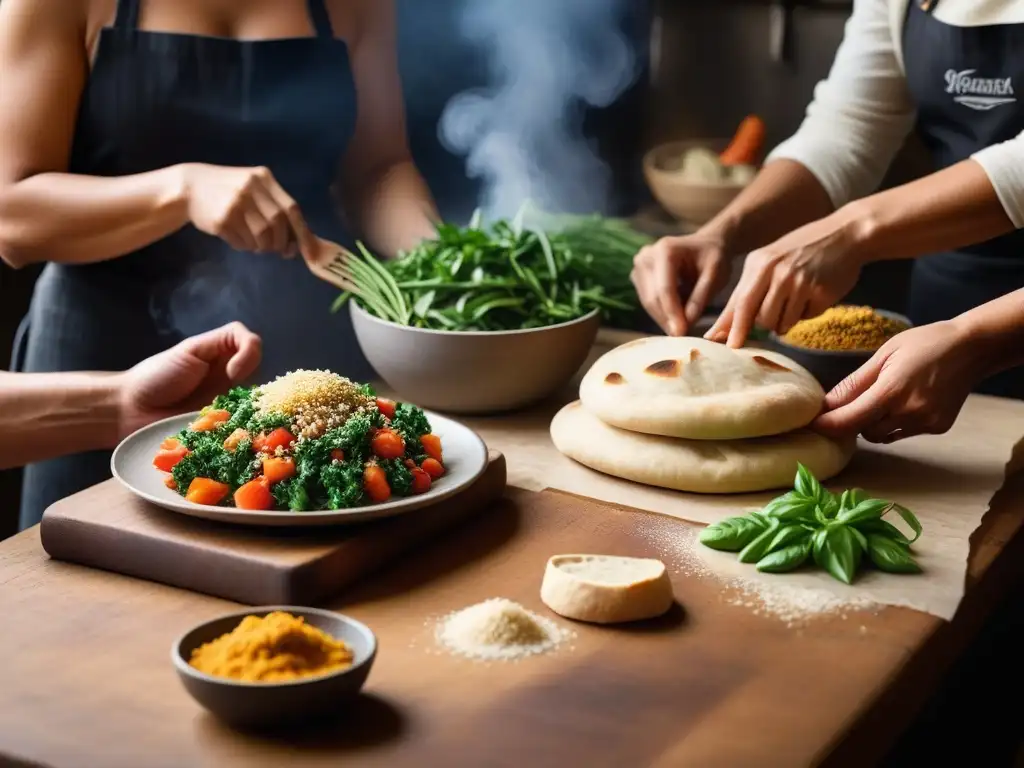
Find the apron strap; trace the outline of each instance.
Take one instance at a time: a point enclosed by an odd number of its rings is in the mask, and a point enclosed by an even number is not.
[[[329,14],[324,2],[324,0],[307,0],[308,12],[318,38],[334,39],[334,34]],[[127,2],[137,2],[137,0],[121,0]]]
[[[137,29],[140,10],[140,4],[141,0],[117,0],[117,6],[114,27],[118,29],[129,30],[133,30]]]

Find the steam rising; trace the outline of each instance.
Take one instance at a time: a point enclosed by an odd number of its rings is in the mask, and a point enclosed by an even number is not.
[[[457,94],[446,106],[438,130],[447,149],[467,156],[468,175],[484,180],[482,207],[487,217],[510,217],[527,199],[547,210],[585,212],[601,210],[608,196],[611,173],[582,135],[582,106],[607,107],[635,80],[638,70],[635,52],[620,25],[620,13],[626,0],[464,0],[460,31],[487,52],[491,87]]]

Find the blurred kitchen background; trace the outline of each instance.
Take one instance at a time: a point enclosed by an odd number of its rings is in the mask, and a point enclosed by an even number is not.
[[[773,146],[797,129],[816,82],[826,75],[852,7],[848,0],[715,0],[398,0],[400,53],[412,150],[447,219],[464,221],[489,192],[483,180],[467,173],[467,159],[458,149],[473,145],[472,103],[460,112],[441,118],[454,96],[489,88],[510,60],[533,66],[533,76],[556,60],[574,68],[576,78],[566,88],[596,105],[578,111],[578,101],[553,109],[551,95],[527,80],[503,106],[508,115],[491,115],[512,131],[507,122],[530,114],[528,131],[549,122],[559,126],[558,141],[538,141],[536,167],[554,176],[566,176],[565,145],[574,133],[606,163],[607,183],[602,213],[634,217],[654,234],[682,231],[687,227],[656,207],[644,181],[640,163],[647,148],[671,140],[731,136],[743,116],[757,113],[767,125],[767,147]],[[14,271],[0,265],[0,356],[7,361],[17,323],[26,310],[37,269]],[[866,270],[852,300],[898,311],[903,308],[908,262],[888,262]],[[20,478],[17,472],[0,473],[0,539],[13,530]],[[898,183],[927,170],[912,139],[894,167],[887,184]],[[630,43],[634,78],[614,82],[624,50],[619,44],[612,59],[603,45],[611,39]]]

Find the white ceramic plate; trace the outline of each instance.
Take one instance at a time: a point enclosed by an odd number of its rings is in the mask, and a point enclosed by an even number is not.
[[[162,441],[177,433],[197,417],[196,413],[174,417],[157,422],[138,431],[123,440],[113,453],[111,464],[112,473],[126,488],[140,498],[169,510],[200,518],[244,525],[269,526],[315,526],[347,524],[394,516],[432,505],[461,491],[481,476],[487,465],[487,450],[480,436],[462,424],[432,412],[426,412],[434,433],[441,436],[446,472],[425,494],[395,499],[384,503],[349,509],[301,512],[283,511],[249,511],[191,503],[164,485],[166,474],[156,469],[152,463]]]

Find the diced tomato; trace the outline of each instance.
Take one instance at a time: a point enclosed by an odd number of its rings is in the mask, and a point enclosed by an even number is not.
[[[430,475],[422,469],[418,468],[411,469],[412,481],[412,490],[413,494],[423,494],[430,490],[432,482]]]
[[[164,483],[166,487],[172,490],[177,491],[177,484],[174,479],[173,475],[167,475],[164,479]]]
[[[180,441],[175,437],[168,437],[161,442],[160,448],[163,450],[171,450],[176,448],[181,445]]]
[[[262,465],[264,479],[271,484],[282,481],[295,476],[296,470],[294,459],[290,457],[271,457],[263,460]]]
[[[345,459],[345,455],[343,449],[333,449],[331,452],[331,457],[333,461],[343,462]]]
[[[409,458],[404,458],[403,463],[407,468],[411,470],[416,468],[416,464],[413,460]]]
[[[422,462],[421,469],[425,472],[433,479],[437,479],[444,475],[445,470],[442,464],[438,461],[432,458],[427,458]]]
[[[394,418],[396,410],[396,404],[394,401],[384,398],[376,398],[376,404],[381,413],[389,420]]]
[[[373,502],[378,503],[387,501],[391,495],[391,490],[387,480],[386,474],[382,468],[376,465],[369,465],[364,469],[363,486],[364,490]]]
[[[220,409],[213,409],[202,414],[190,427],[191,431],[198,432],[212,431],[228,421],[231,417],[230,411]]]
[[[158,469],[165,472],[171,472],[176,464],[189,453],[188,449],[178,443],[177,447],[169,449],[162,449],[158,452],[153,461],[153,465]]]
[[[382,459],[392,459],[402,457],[405,451],[405,446],[403,438],[395,431],[388,429],[382,429],[375,434],[371,441],[371,449],[376,456]]]
[[[223,444],[224,449],[230,452],[234,452],[242,441],[248,439],[249,435],[248,431],[242,428],[238,428],[231,433],[225,440]]]
[[[260,434],[253,442],[253,448],[256,453],[275,453],[278,448],[288,449],[295,440],[295,437],[290,430],[280,427],[267,434]]]
[[[240,486],[234,493],[234,501],[238,509],[263,511],[272,509],[274,505],[274,499],[267,481],[263,478],[257,478]]]
[[[441,440],[437,435],[431,434],[426,434],[420,437],[421,445],[428,456],[434,459],[439,463],[443,463]]]
[[[230,486],[210,479],[197,477],[192,480],[185,496],[186,500],[194,503],[206,505],[217,505],[227,497],[230,492]]]

